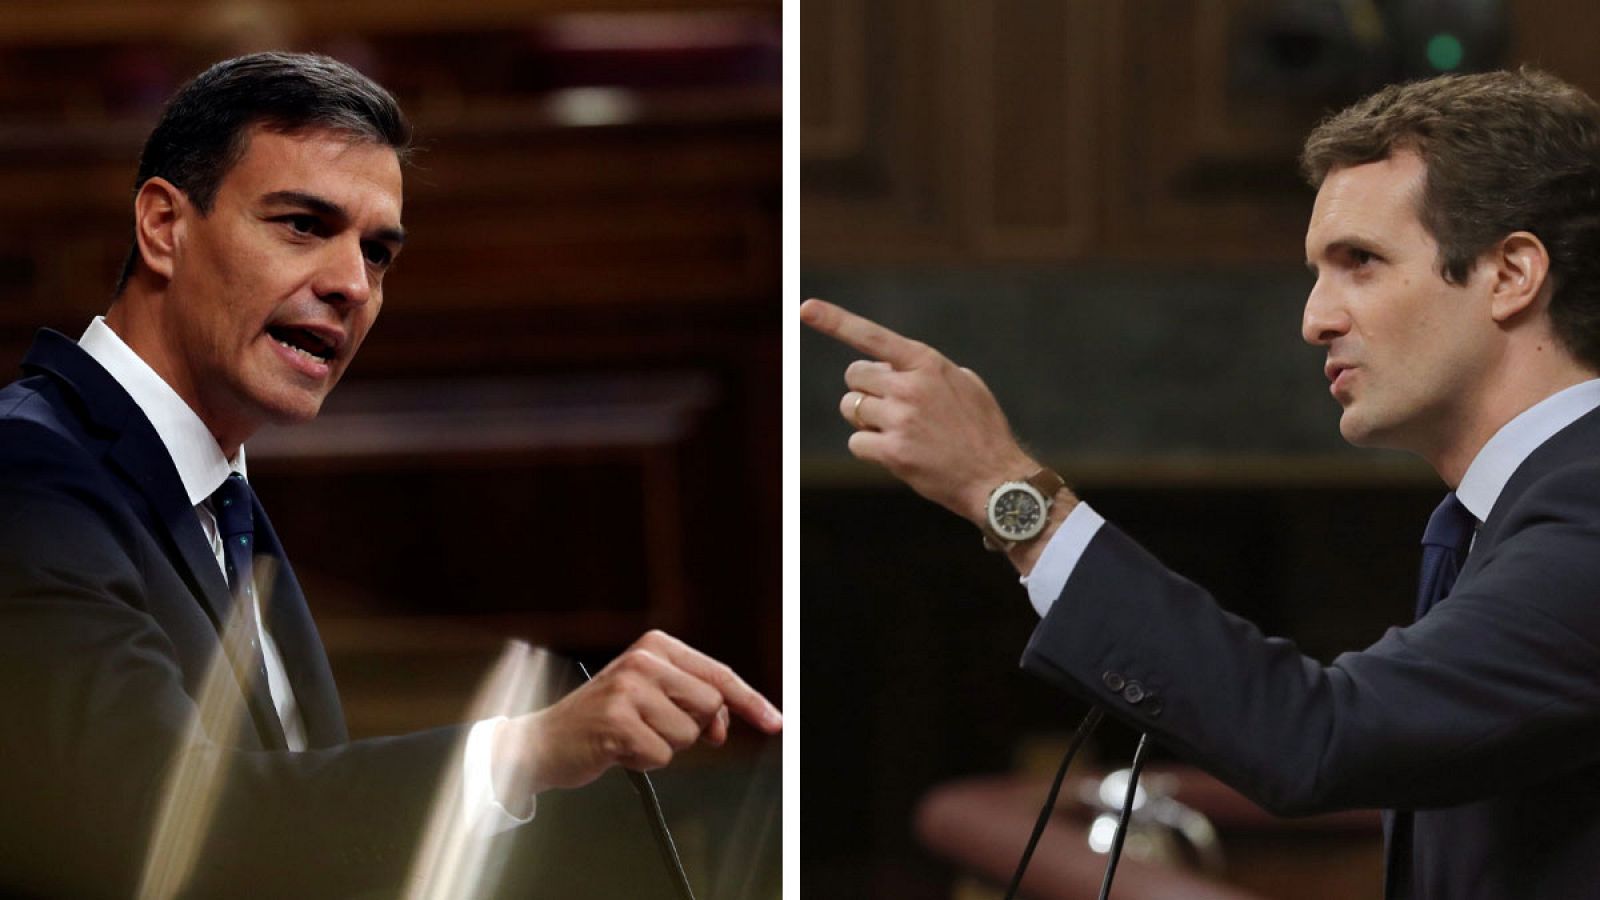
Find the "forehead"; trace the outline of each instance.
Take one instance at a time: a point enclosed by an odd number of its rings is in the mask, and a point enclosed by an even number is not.
[[[250,203],[266,195],[281,192],[296,192],[314,195],[348,209],[353,215],[374,219],[376,224],[398,225],[402,203],[402,178],[398,155],[392,147],[325,128],[282,133],[257,126],[247,133],[242,153],[219,184],[219,196],[231,193],[238,202]]]
[[[1317,194],[1307,232],[1306,246],[1308,257],[1314,259],[1321,249],[1336,243],[1355,240],[1386,243],[1421,240],[1432,242],[1418,215],[1418,206],[1426,175],[1426,167],[1420,157],[1409,151],[1399,151],[1385,159],[1365,164],[1335,168],[1327,174]]]

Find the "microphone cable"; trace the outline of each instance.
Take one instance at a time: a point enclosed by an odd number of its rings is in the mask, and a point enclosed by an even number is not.
[[[1097,706],[1092,706],[1079,724],[1056,774],[1042,809],[1003,900],[1014,900],[1026,869],[1052,815],[1061,786],[1072,761],[1083,744],[1096,728],[1103,717],[1103,711]]]
[[[1108,900],[1111,886],[1130,820],[1137,792],[1139,775],[1143,767],[1148,738],[1148,733],[1141,733],[1131,766],[1127,788],[1117,828],[1115,832],[1098,900]]]
[[[624,772],[639,797],[642,809],[651,829],[658,850],[672,880],[679,900],[696,900],[674,841],[669,830],[653,784],[645,772],[624,768]],[[586,681],[592,680],[589,672],[580,660],[577,664]]]
[[[1080,722],[1064,756],[1003,900],[1015,900],[1027,867],[1036,848],[1053,814],[1059,792],[1071,763],[1083,744],[1099,724],[1103,716],[1102,710],[1094,705]],[[1128,784],[1118,824],[1113,837],[1098,900],[1109,900],[1109,893],[1125,838],[1136,796],[1139,775],[1143,767],[1148,738],[1147,733],[1141,733],[1131,766]]]

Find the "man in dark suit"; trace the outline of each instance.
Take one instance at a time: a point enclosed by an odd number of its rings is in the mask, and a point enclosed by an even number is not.
[[[1285,813],[1386,805],[1387,897],[1567,897],[1592,895],[1600,879],[1600,409],[1600,111],[1582,92],[1540,72],[1445,77],[1386,89],[1322,123],[1308,139],[1302,161],[1317,195],[1306,238],[1306,261],[1317,277],[1302,318],[1304,339],[1326,349],[1330,391],[1341,406],[1340,432],[1354,444],[1408,449],[1428,461],[1452,490],[1428,524],[1417,622],[1324,666],[1219,609],[1203,590],[1172,573],[1078,499],[1016,444],[993,397],[977,377],[929,348],[818,300],[801,308],[804,321],[873,357],[850,365],[840,411],[856,430],[848,443],[855,456],[882,464],[921,493],[976,523],[1021,572],[1042,619],[1023,656],[1023,666],[1162,740],[1266,806]]]
[[[24,363],[24,378],[0,392],[0,690],[6,722],[0,730],[0,891],[50,896],[159,896],[150,877],[188,847],[195,870],[166,874],[196,896],[344,896],[363,890],[394,892],[413,855],[442,770],[460,765],[462,827],[490,835],[529,820],[539,791],[585,785],[613,765],[652,769],[695,742],[721,743],[733,712],[770,732],[782,723],[777,711],[724,666],[664,634],[650,633],[587,684],[540,712],[394,738],[349,742],[323,648],[277,538],[245,482],[244,442],[263,424],[310,420],[353,357],[381,308],[384,273],[402,247],[401,171],[409,130],[391,96],[368,79],[329,58],[264,53],[220,63],[183,88],[166,109],[141,158],[134,205],[134,243],[112,306],[78,341],[43,332]],[[217,788],[175,814],[163,806],[177,758],[188,773],[215,771]],[[240,711],[192,731],[213,661],[221,658],[223,706]],[[191,811],[206,827],[149,851],[158,818],[180,822]]]

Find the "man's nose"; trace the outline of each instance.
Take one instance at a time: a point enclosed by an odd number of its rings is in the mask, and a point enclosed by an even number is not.
[[[318,297],[327,303],[344,306],[358,306],[364,304],[370,299],[371,283],[368,263],[360,240],[353,235],[348,239],[330,241],[314,287]]]
[[[1344,306],[1332,290],[1319,278],[1307,297],[1302,320],[1302,337],[1308,343],[1315,345],[1326,345],[1349,331],[1350,321]]]

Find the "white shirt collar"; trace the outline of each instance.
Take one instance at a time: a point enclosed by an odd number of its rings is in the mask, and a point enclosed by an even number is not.
[[[191,504],[197,506],[208,498],[234,470],[245,475],[245,455],[242,446],[235,460],[230,462],[198,414],[142,359],[106,324],[103,317],[96,316],[79,340],[79,345],[124,388],[151,423],[175,465]]]
[[[1600,379],[1593,379],[1567,388],[1548,397],[1516,416],[1493,435],[1473,460],[1456,490],[1457,498],[1480,523],[1486,520],[1509,479],[1531,453],[1557,433],[1600,405]]]

